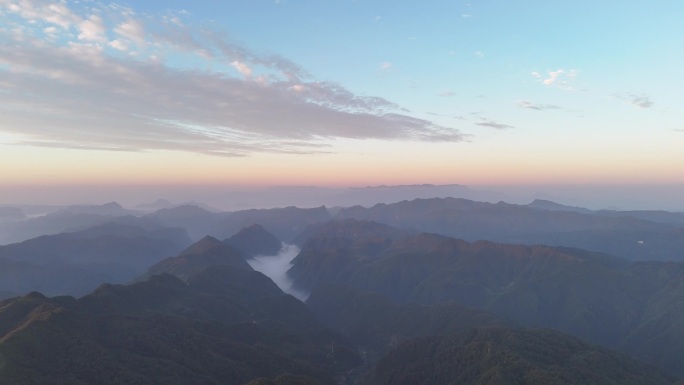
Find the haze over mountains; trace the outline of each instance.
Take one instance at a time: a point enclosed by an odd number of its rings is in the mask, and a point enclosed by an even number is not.
[[[89,205],[98,205],[104,202],[119,202],[129,208],[147,212],[184,205],[199,206],[210,211],[235,211],[256,208],[271,208],[293,206],[304,208],[324,206],[330,207],[371,206],[380,203],[395,203],[404,200],[455,197],[478,201],[494,203],[501,201],[519,204],[526,204],[536,199],[549,200],[573,206],[579,206],[597,210],[603,209],[684,211],[684,185],[678,185],[563,185],[485,186],[450,184],[417,184],[413,185],[373,185],[362,187],[274,186],[270,187],[192,186],[183,185],[155,186],[88,186],[68,187],[52,186],[48,189],[22,188],[9,186],[0,193],[0,207],[18,207],[27,215],[31,216],[55,211],[78,202],[85,202]]]
[[[528,204],[492,203],[449,197],[416,199],[365,206],[255,209],[221,212],[194,205],[173,206],[164,201],[134,210],[116,204],[67,206],[44,216],[24,217],[21,210],[7,210],[3,224],[8,238],[47,233],[0,247],[0,304],[0,382],[18,384],[91,384],[107,377],[108,383],[289,384],[511,384],[675,384],[684,373],[684,284],[684,216],[683,212],[595,210],[538,199]]]

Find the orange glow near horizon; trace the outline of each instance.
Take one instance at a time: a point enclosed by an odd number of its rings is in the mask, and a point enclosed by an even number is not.
[[[433,143],[355,141],[338,141],[328,154],[295,155],[289,154],[255,154],[245,157],[230,158],[171,151],[115,152],[10,146],[0,146],[4,165],[1,170],[2,185],[168,185],[305,186],[353,187],[385,185],[433,184],[491,185],[684,183],[684,174],[671,165],[684,163],[684,155],[662,144],[661,151],[638,152],[634,146],[619,149],[628,156],[617,157],[600,146],[587,146],[580,152],[577,147],[547,146],[543,150],[521,149],[519,143],[511,143],[508,137],[489,142],[486,149],[477,143],[438,144]]]

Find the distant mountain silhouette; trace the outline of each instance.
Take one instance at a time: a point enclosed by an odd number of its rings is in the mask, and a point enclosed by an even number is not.
[[[227,214],[221,213],[215,213],[194,205],[184,205],[180,206],[161,209],[155,212],[143,216],[143,218],[157,222],[163,226],[172,227],[182,227],[186,229],[191,239],[198,240],[207,235],[211,235],[222,236],[214,234],[215,227],[218,220]]]
[[[133,215],[137,213],[136,211],[123,208],[119,203],[115,202],[111,202],[106,204],[98,205],[77,205],[69,206],[60,210],[62,212],[66,212],[74,214],[90,214],[106,216],[120,216]]]
[[[412,231],[399,230],[393,227],[378,222],[350,219],[346,220],[336,220],[318,223],[309,226],[301,233],[293,239],[293,244],[302,247],[310,238],[317,237],[359,239],[370,239],[374,238],[383,239],[395,239],[401,236],[412,233]]]
[[[573,206],[569,206],[560,204],[547,200],[539,199],[535,199],[532,203],[528,204],[527,207],[544,210],[555,211],[565,211],[576,212],[586,214],[590,214],[594,211],[585,208]]]
[[[330,207],[347,207],[357,205],[368,207],[378,203],[390,204],[409,199],[447,197],[457,197],[476,200],[495,202],[505,199],[505,195],[497,192],[471,189],[467,186],[455,184],[442,185],[422,184],[414,184],[412,185],[381,185],[358,187],[342,187],[290,186],[277,186],[266,188],[244,189],[229,191],[225,191],[222,200],[222,205],[232,211],[256,208],[289,206],[304,207],[316,207],[324,205]]]
[[[581,209],[540,201],[531,206],[515,205],[502,202],[495,204],[450,198],[440,199],[418,199],[389,205],[381,204],[368,208],[358,206],[340,210],[336,215],[336,219],[351,219],[375,221],[399,228],[446,235],[470,241],[485,240],[507,243],[574,247],[611,254],[635,260],[684,260],[684,226],[677,223],[681,215],[674,213],[657,215],[647,212],[631,212],[622,216],[612,212],[585,212]]]
[[[244,228],[230,238],[224,240],[225,243],[235,248],[249,258],[260,255],[268,256],[277,255],[282,246],[282,242],[272,234],[258,224],[254,224]]]
[[[135,206],[136,209],[143,210],[154,210],[167,209],[175,206],[174,205],[174,204],[167,200],[162,198],[160,198],[153,202],[149,203],[142,203]]]
[[[267,209],[255,210],[246,210],[231,213],[216,224],[216,229],[225,234],[235,234],[241,229],[252,225],[258,223],[282,241],[289,242],[298,235],[309,225],[330,220],[331,216],[325,207],[305,209],[293,207],[286,207],[284,208]]]
[[[631,211],[599,210],[594,213],[598,215],[612,217],[631,217],[653,222],[670,224],[680,226],[684,225],[684,213],[680,212],[658,211],[649,210]]]
[[[60,265],[54,266],[44,266],[32,263],[11,260],[4,258],[0,258],[0,284],[1,298],[7,298],[35,291],[39,291],[53,295],[61,295],[65,294],[84,295],[104,282],[111,280],[112,276],[106,273],[85,267]]]
[[[109,223],[81,231],[40,237],[14,244],[0,246],[0,257],[5,268],[0,271],[0,275],[5,275],[4,279],[0,279],[0,289],[20,293],[37,290],[52,295],[62,295],[66,294],[78,296],[86,294],[104,282],[117,283],[126,282],[142,273],[151,265],[170,255],[175,255],[190,243],[184,229],[162,229],[146,230],[139,227]]]
[[[21,220],[26,218],[25,214],[20,208],[10,207],[0,207],[0,221],[8,221]]]
[[[258,223],[279,239],[287,242],[300,233],[309,225],[330,220],[331,216],[325,208],[304,209],[293,207],[280,208],[217,213],[211,212],[199,207],[190,205],[185,205],[172,208],[159,210],[144,217],[149,220],[153,220],[166,227],[185,227],[192,239],[199,239],[206,235],[210,235],[217,238],[222,239],[235,234],[244,228]]]

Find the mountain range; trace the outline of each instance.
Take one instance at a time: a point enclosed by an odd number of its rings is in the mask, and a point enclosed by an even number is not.
[[[369,208],[358,206],[343,209],[337,212],[335,219],[352,219],[373,221],[390,225],[397,228],[446,235],[470,241],[485,240],[507,243],[574,247],[611,254],[634,260],[684,260],[684,213],[676,213],[645,211],[593,211],[537,201],[529,205],[517,205],[500,202],[495,204],[454,198],[419,199],[391,204],[379,204]]]
[[[0,289],[17,293],[26,293],[30,291],[40,291],[48,295],[85,295],[104,282],[115,283],[124,283],[144,272],[150,265],[170,255],[174,255],[191,243],[185,231],[179,228],[160,228],[149,231],[139,227],[108,223],[77,232],[43,236],[15,244],[0,246]]]
[[[591,342],[619,349],[647,362],[661,366],[677,374],[684,374],[684,367],[678,357],[684,356],[684,340],[683,336],[684,312],[680,304],[684,302],[684,262],[634,262],[604,254],[569,248],[502,244],[485,241],[469,242],[435,234],[420,234],[406,235],[399,229],[393,235],[385,225],[347,220],[322,228],[322,232],[306,241],[288,273],[297,287],[315,292],[317,287],[332,283],[378,292],[397,302],[432,304],[454,301],[469,307],[484,309],[525,326],[551,328],[569,333]],[[342,234],[360,234],[369,227],[382,228],[388,235],[379,237],[373,231],[367,236],[350,237]]]
[[[251,385],[360,384],[681,384],[675,376],[684,376],[684,218],[683,212],[591,210],[538,199],[527,205],[479,202],[455,198],[432,198],[369,206],[258,209],[221,213],[194,205],[173,206],[161,200],[143,211],[125,209],[117,204],[66,207],[42,217],[3,219],[7,237],[46,232],[36,237],[0,247],[0,383],[23,384],[247,384]],[[282,292],[291,288],[309,295],[305,302]]]
[[[278,384],[282,385],[329,384],[477,383],[504,384],[514,379],[523,384],[547,383],[584,384],[588,378],[594,384],[674,384],[676,379],[660,370],[606,349],[591,345],[559,332],[523,329],[486,311],[469,309],[453,302],[429,305],[395,303],[380,294],[359,291],[353,288],[328,286],[314,292],[307,305],[281,291],[270,279],[257,271],[225,264],[220,253],[231,247],[213,238],[206,238],[193,245],[180,255],[184,264],[198,270],[182,279],[169,274],[153,275],[146,280],[128,285],[103,285],[82,298],[62,297],[48,298],[37,292],[0,302],[0,382],[16,384]]]

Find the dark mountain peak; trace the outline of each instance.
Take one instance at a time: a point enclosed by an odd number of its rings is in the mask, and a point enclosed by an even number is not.
[[[265,228],[259,224],[255,223],[256,224],[253,224],[244,228],[243,230],[248,231],[254,231],[267,232]]]
[[[25,299],[32,300],[44,300],[47,298],[41,293],[36,291],[32,291],[24,296]]]
[[[32,292],[22,297],[18,297],[0,302],[0,348],[4,341],[10,338],[14,334],[28,327],[36,321],[48,321],[54,314],[62,312],[73,303],[73,298],[67,297],[48,298],[37,292]]]
[[[180,256],[195,255],[203,254],[209,251],[210,249],[218,247],[225,247],[225,244],[219,240],[211,236],[205,236],[205,237],[196,242],[181,252]]]
[[[256,223],[260,224],[266,228],[279,239],[284,241],[289,242],[300,233],[309,225],[330,220],[331,216],[327,209],[323,206],[315,208],[299,208],[292,206],[287,207],[268,209],[252,209],[234,212],[227,214],[217,222],[213,229],[220,230],[222,234],[235,234],[245,227]]]
[[[255,224],[242,228],[238,233],[223,242],[235,248],[247,256],[252,257],[259,255],[277,255],[282,246],[282,242],[276,237],[259,224]]]
[[[338,212],[336,216],[337,219],[351,218],[375,220],[384,223],[392,224],[405,218],[436,212],[441,212],[445,210],[470,210],[491,204],[488,203],[478,202],[462,198],[419,198],[411,200],[404,200],[396,203],[388,204],[377,204],[368,209],[361,206],[355,206],[347,209],[343,209]]]
[[[167,219],[171,218],[180,218],[200,216],[211,216],[213,213],[205,209],[195,205],[186,204],[170,208],[163,208],[149,215],[153,216]]]
[[[122,216],[131,214],[133,212],[124,208],[118,202],[110,202],[100,205],[75,205],[69,206],[52,214],[86,214],[106,216]]]
[[[585,208],[565,205],[554,202],[549,200],[539,199],[535,199],[534,201],[527,205],[527,207],[535,209],[555,211],[567,211],[583,213],[592,213],[592,211]]]
[[[550,207],[563,206],[563,205],[554,202],[549,200],[543,199],[535,199],[529,204],[528,205],[529,207],[550,206]]]
[[[144,279],[157,274],[168,273],[176,276],[184,280],[208,267],[222,265],[234,266],[241,269],[249,271],[253,270],[249,264],[245,261],[245,256],[241,252],[211,236],[207,236],[189,247],[177,257],[167,258],[150,267],[147,272],[138,279]]]

